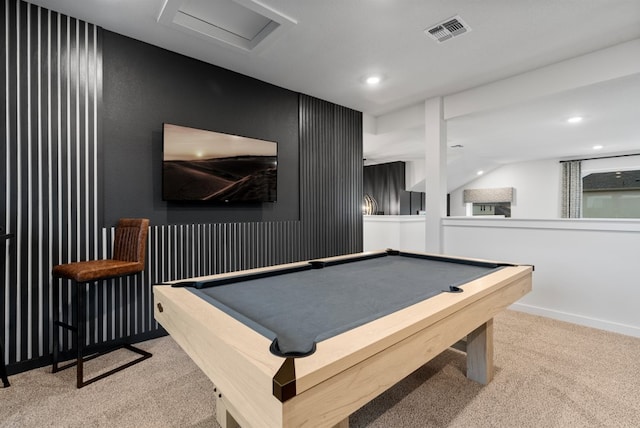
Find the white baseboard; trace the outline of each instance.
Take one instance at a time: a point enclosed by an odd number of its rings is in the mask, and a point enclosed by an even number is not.
[[[591,318],[569,313],[518,303],[515,303],[508,308],[518,311],[541,316],[580,325],[590,327],[621,334],[640,338],[640,327],[634,326],[598,319]]]

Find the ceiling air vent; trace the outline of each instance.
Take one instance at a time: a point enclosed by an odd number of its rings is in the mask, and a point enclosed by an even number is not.
[[[426,29],[425,32],[427,35],[440,43],[471,31],[471,28],[458,16],[456,16]]]

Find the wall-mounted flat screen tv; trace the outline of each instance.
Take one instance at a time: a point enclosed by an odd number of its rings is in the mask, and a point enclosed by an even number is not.
[[[211,131],[174,125],[165,123],[163,127],[163,201],[202,201],[232,203],[237,202],[275,202],[277,195],[277,143]]]

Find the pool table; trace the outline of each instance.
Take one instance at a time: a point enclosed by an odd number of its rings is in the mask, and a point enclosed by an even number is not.
[[[492,320],[495,315],[530,291],[532,284],[532,266],[391,250],[341,256],[171,282],[154,286],[154,315],[158,321],[213,382],[219,392],[217,402],[217,418],[222,426],[262,427],[347,426],[349,415],[452,345],[467,351],[467,377],[483,384],[490,382],[493,374],[493,351]]]

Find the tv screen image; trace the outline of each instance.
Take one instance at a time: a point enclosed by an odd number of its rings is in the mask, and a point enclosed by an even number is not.
[[[275,202],[277,195],[277,143],[273,142],[164,123],[163,128],[163,199],[167,201],[253,202]]]

